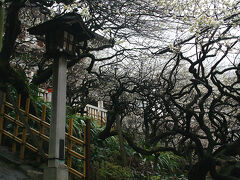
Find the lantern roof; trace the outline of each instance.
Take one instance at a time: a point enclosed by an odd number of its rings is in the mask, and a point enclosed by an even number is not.
[[[62,15],[58,16],[57,16],[50,20],[40,24],[28,29],[29,33],[35,35],[45,35],[51,32],[62,30],[63,31],[67,31],[67,32],[72,34],[80,40],[82,41],[91,39],[95,37],[95,34],[88,29],[88,28],[83,21],[82,16],[74,12],[73,12]]]

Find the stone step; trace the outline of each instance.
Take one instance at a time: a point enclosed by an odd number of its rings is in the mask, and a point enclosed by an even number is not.
[[[0,180],[43,180],[43,172],[25,161],[20,159],[19,158],[17,155],[11,152],[10,152],[8,148],[3,146],[0,146]]]
[[[7,147],[3,146],[0,146],[0,159],[2,159],[2,160],[10,162],[17,165],[20,165],[24,163],[24,161],[20,159],[19,158],[17,155],[9,151]]]

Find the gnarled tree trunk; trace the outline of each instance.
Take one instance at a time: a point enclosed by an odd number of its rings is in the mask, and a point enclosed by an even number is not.
[[[205,180],[208,172],[210,169],[210,164],[211,164],[209,160],[205,159],[206,160],[201,160],[194,165],[193,166],[191,170],[189,171],[188,178],[190,180]]]

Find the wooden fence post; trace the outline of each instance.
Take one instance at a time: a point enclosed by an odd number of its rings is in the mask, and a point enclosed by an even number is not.
[[[13,134],[16,138],[18,135],[18,128],[19,128],[16,122],[17,121],[19,121],[19,114],[16,112],[15,120],[14,125],[14,130]],[[19,93],[17,100],[17,108],[20,109],[21,100],[21,96]],[[17,144],[15,140],[12,145],[12,152],[15,153],[16,153],[16,148]]]
[[[100,114],[101,113],[100,117],[101,127],[103,126],[103,112],[101,110]]]
[[[6,93],[4,93],[0,91],[1,92],[0,95],[0,99],[1,97],[0,102],[0,109],[1,107],[0,111],[1,115],[0,113],[0,144],[2,144],[2,133],[3,135],[2,131],[3,129],[4,115],[5,104],[6,98]]]
[[[46,105],[44,105],[42,109],[41,120],[40,126],[40,130],[39,133],[44,135],[44,127],[42,123],[46,121]],[[43,148],[43,141],[41,137],[40,140],[39,146],[43,149],[42,146]],[[37,162],[40,162],[41,160],[41,156],[38,156],[37,158]]]
[[[85,147],[86,145],[86,180],[90,180],[91,178],[91,162],[90,147],[90,136],[91,138],[90,130],[91,126],[90,121],[91,121],[88,117],[86,124],[86,142]]]
[[[26,132],[26,128],[23,128],[22,137],[22,144],[20,150],[20,158],[23,159],[24,157],[24,155],[25,149],[27,136]],[[29,97],[26,101],[25,112],[25,122],[28,123],[29,110],[30,104],[30,99]]]
[[[83,135],[84,140],[83,155],[85,159],[84,160],[84,164],[83,169],[84,179],[86,179],[86,160],[87,162],[86,155],[86,148],[87,150],[86,144],[87,140],[86,142],[86,125],[84,128],[84,137]]]
[[[70,118],[69,121],[69,126],[68,133],[70,136],[71,137],[73,133],[73,118]],[[70,153],[68,153],[67,160],[67,166],[71,168],[72,164],[72,155],[71,157]],[[72,150],[72,147],[73,143],[70,137],[68,140],[68,150]],[[69,173],[69,177],[68,180],[71,180],[72,179],[72,175],[73,174]]]

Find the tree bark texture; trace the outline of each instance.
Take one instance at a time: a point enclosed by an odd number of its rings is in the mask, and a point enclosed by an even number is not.
[[[210,164],[207,160],[203,160],[198,162],[192,167],[193,168],[189,171],[188,178],[190,180],[205,180],[208,172],[210,169],[210,165],[208,164]]]
[[[121,123],[121,119],[119,114],[117,114],[116,117],[117,128],[119,141],[120,145],[120,152],[123,163],[122,161],[122,164],[125,168],[127,165],[126,151],[124,145],[124,140],[122,132]]]

